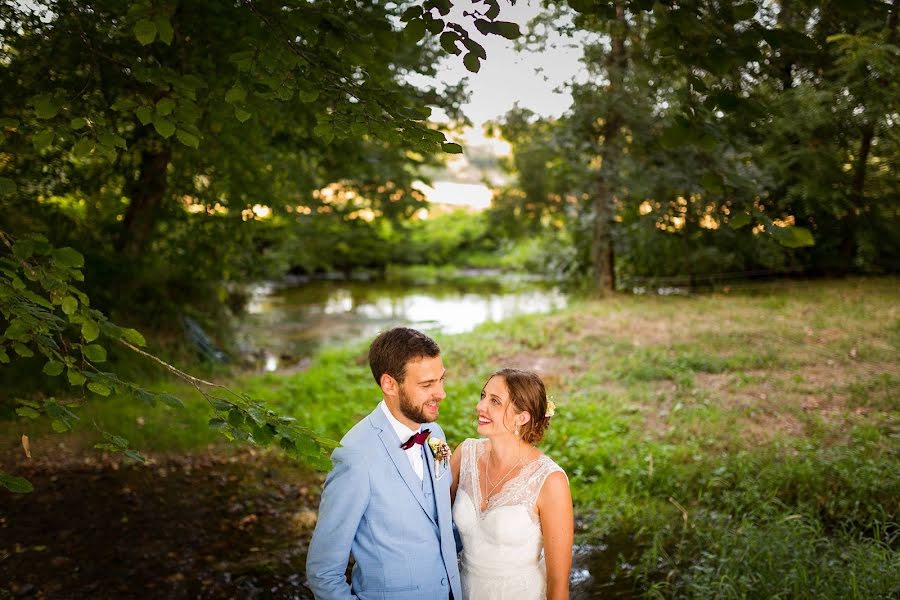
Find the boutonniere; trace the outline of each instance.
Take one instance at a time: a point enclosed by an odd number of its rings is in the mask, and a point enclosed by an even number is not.
[[[450,447],[442,438],[436,437],[430,437],[427,442],[433,453],[435,462],[435,473],[436,479],[440,479],[449,469],[449,460],[452,453]]]

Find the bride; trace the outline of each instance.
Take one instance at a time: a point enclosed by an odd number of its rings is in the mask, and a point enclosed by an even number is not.
[[[556,600],[568,598],[574,527],[572,501],[566,475],[557,464],[535,447],[542,437],[554,410],[551,402],[549,407],[543,382],[536,373],[514,369],[502,369],[492,374],[483,388],[477,405],[478,421],[477,430],[484,438],[465,440],[451,456],[453,514],[463,545],[460,564],[463,600]]]

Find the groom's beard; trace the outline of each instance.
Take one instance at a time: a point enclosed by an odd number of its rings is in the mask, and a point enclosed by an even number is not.
[[[423,410],[422,406],[415,406],[410,400],[401,387],[399,389],[399,407],[402,414],[409,419],[417,423],[425,423],[430,421],[426,416]]]

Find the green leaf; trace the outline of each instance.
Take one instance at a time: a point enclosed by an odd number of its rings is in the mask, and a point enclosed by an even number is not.
[[[53,98],[49,96],[43,95],[34,99],[34,105],[36,116],[41,119],[49,119],[55,116],[61,108],[59,103]]]
[[[135,36],[139,43],[145,46],[153,42],[157,35],[158,30],[155,23],[146,19],[142,19],[135,24],[133,31]]]
[[[61,374],[64,368],[64,364],[58,361],[54,360],[50,360],[44,365],[43,369],[43,373],[50,376],[57,376]]]
[[[75,118],[71,119],[70,124],[70,128],[77,130],[82,128],[87,125],[87,119],[82,117],[78,117],[80,118]]]
[[[14,129],[18,127],[19,123],[18,119],[8,117],[0,118],[0,129]]]
[[[464,56],[463,61],[464,65],[466,69],[473,73],[477,73],[480,69],[480,60],[474,53],[470,52]]]
[[[438,35],[443,31],[444,27],[444,21],[440,19],[433,18],[426,22],[426,30],[434,35]]]
[[[55,262],[62,266],[70,268],[80,268],[84,266],[84,258],[82,254],[70,247],[57,248],[52,253],[52,257]]]
[[[107,131],[101,131],[98,135],[99,141],[104,145],[111,148],[118,147],[123,149],[127,149],[126,141],[120,136]]]
[[[485,2],[490,8],[484,13],[486,18],[492,20],[496,19],[500,12],[500,8],[498,0],[485,0]]]
[[[790,248],[796,248],[814,246],[815,242],[811,232],[807,228],[794,226],[781,228],[783,227],[774,226],[768,229],[781,245]]]
[[[176,105],[175,101],[170,98],[161,98],[156,104],[156,112],[160,115],[166,116],[172,113]]]
[[[511,40],[517,40],[521,35],[518,24],[512,22],[494,21],[492,25],[493,32],[500,35],[505,38]]]
[[[2,472],[0,472],[0,486],[4,487],[11,492],[16,493],[29,493],[33,491],[33,485],[28,480],[21,477],[12,476]]]
[[[486,60],[487,57],[486,52],[482,45],[469,38],[461,40],[466,49],[477,57],[482,60]]]
[[[146,344],[145,338],[137,330],[129,328],[124,328],[121,333],[121,338],[134,345],[144,347]]]
[[[16,183],[12,180],[8,178],[4,177],[0,177],[0,195],[9,195],[17,191],[17,187]]]
[[[41,131],[32,136],[32,143],[36,151],[40,152],[42,150],[50,146],[54,138],[54,133],[51,131]]]
[[[130,459],[141,464],[146,463],[146,458],[136,451],[131,449],[123,450],[123,454],[125,457]]]
[[[227,423],[224,419],[217,417],[209,420],[208,424],[211,429],[221,429],[225,427]]]
[[[74,386],[78,386],[83,385],[86,381],[86,377],[78,371],[71,368],[67,369],[67,378],[70,384]]]
[[[99,327],[97,323],[89,320],[85,322],[82,326],[82,335],[86,342],[90,342],[96,339],[99,335],[100,331]]]
[[[171,45],[174,35],[174,30],[169,20],[166,16],[160,15],[154,19],[154,23],[159,36],[160,41],[167,45]]]
[[[411,41],[416,42],[420,40],[424,37],[426,30],[426,24],[424,20],[420,18],[414,18],[408,22],[404,30],[404,35]]]
[[[40,413],[33,408],[29,407],[20,407],[15,410],[16,414],[22,417],[33,419],[40,417]]]
[[[53,419],[51,422],[51,428],[57,433],[64,433],[71,430],[70,425],[65,421],[61,419]]]
[[[151,108],[144,106],[136,108],[135,113],[142,125],[148,125],[152,120],[153,114]]]
[[[24,322],[16,318],[7,328],[3,336],[8,339],[23,341],[27,341],[30,337],[29,329]]]
[[[320,94],[319,90],[301,90],[298,94],[299,99],[303,102],[306,103],[314,102],[318,98]]]
[[[88,383],[87,388],[91,391],[99,395],[104,396],[108,396],[111,392],[110,388],[104,384],[97,382]]]
[[[87,359],[94,362],[104,362],[107,358],[107,352],[105,348],[97,344],[90,344],[82,348],[82,352]]]
[[[76,157],[86,157],[90,155],[93,151],[95,147],[94,141],[90,139],[85,137],[80,139],[73,148],[73,152]]]
[[[235,84],[232,88],[229,89],[225,96],[225,101],[232,104],[241,103],[246,99],[247,93],[245,89],[241,86],[239,84]]]
[[[452,54],[457,55],[461,54],[461,49],[457,45],[460,36],[456,33],[451,31],[447,31],[440,35],[440,42],[445,51]]]
[[[30,259],[34,251],[34,243],[28,239],[19,239],[13,245],[12,249],[14,257],[24,260]]]
[[[333,140],[334,136],[331,124],[324,122],[320,122],[315,126],[313,130],[313,134],[323,140],[325,144],[329,144]]]
[[[160,401],[173,408],[184,408],[184,403],[180,399],[175,396],[171,394],[165,393],[166,394],[161,394],[157,397]]]
[[[247,121],[252,115],[251,113],[239,107],[235,107],[234,112],[235,116],[239,122],[243,123]]]
[[[751,218],[749,214],[745,213],[739,213],[730,218],[729,223],[730,227],[736,230],[741,228],[745,226],[751,222]]]
[[[196,149],[199,148],[199,137],[188,132],[182,129],[178,129],[176,135],[178,140],[185,145]]]
[[[406,22],[416,18],[420,18],[423,14],[423,8],[420,6],[411,6],[404,11],[401,16],[401,21]]]
[[[170,120],[160,116],[156,116],[153,121],[154,129],[164,138],[169,138],[176,132],[176,125]]]
[[[445,153],[452,154],[459,154],[463,153],[463,149],[461,145],[454,143],[450,142],[446,142],[441,145],[442,149]]]
[[[0,348],[0,363],[7,364],[11,362],[11,360],[8,354],[5,350],[4,348]]]
[[[20,342],[14,342],[13,347],[14,351],[20,356],[25,358],[34,357],[34,352],[24,344]]]

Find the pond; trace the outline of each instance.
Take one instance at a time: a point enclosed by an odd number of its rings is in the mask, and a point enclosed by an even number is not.
[[[265,284],[255,287],[239,332],[243,353],[255,367],[267,371],[283,371],[301,368],[323,347],[372,338],[379,332],[392,326],[405,325],[436,334],[452,334],[468,331],[485,322],[502,320],[517,315],[547,312],[564,307],[568,304],[567,296],[551,283],[531,278],[480,274],[475,277],[464,277],[441,283],[415,283],[382,281],[312,280],[290,285]]]

